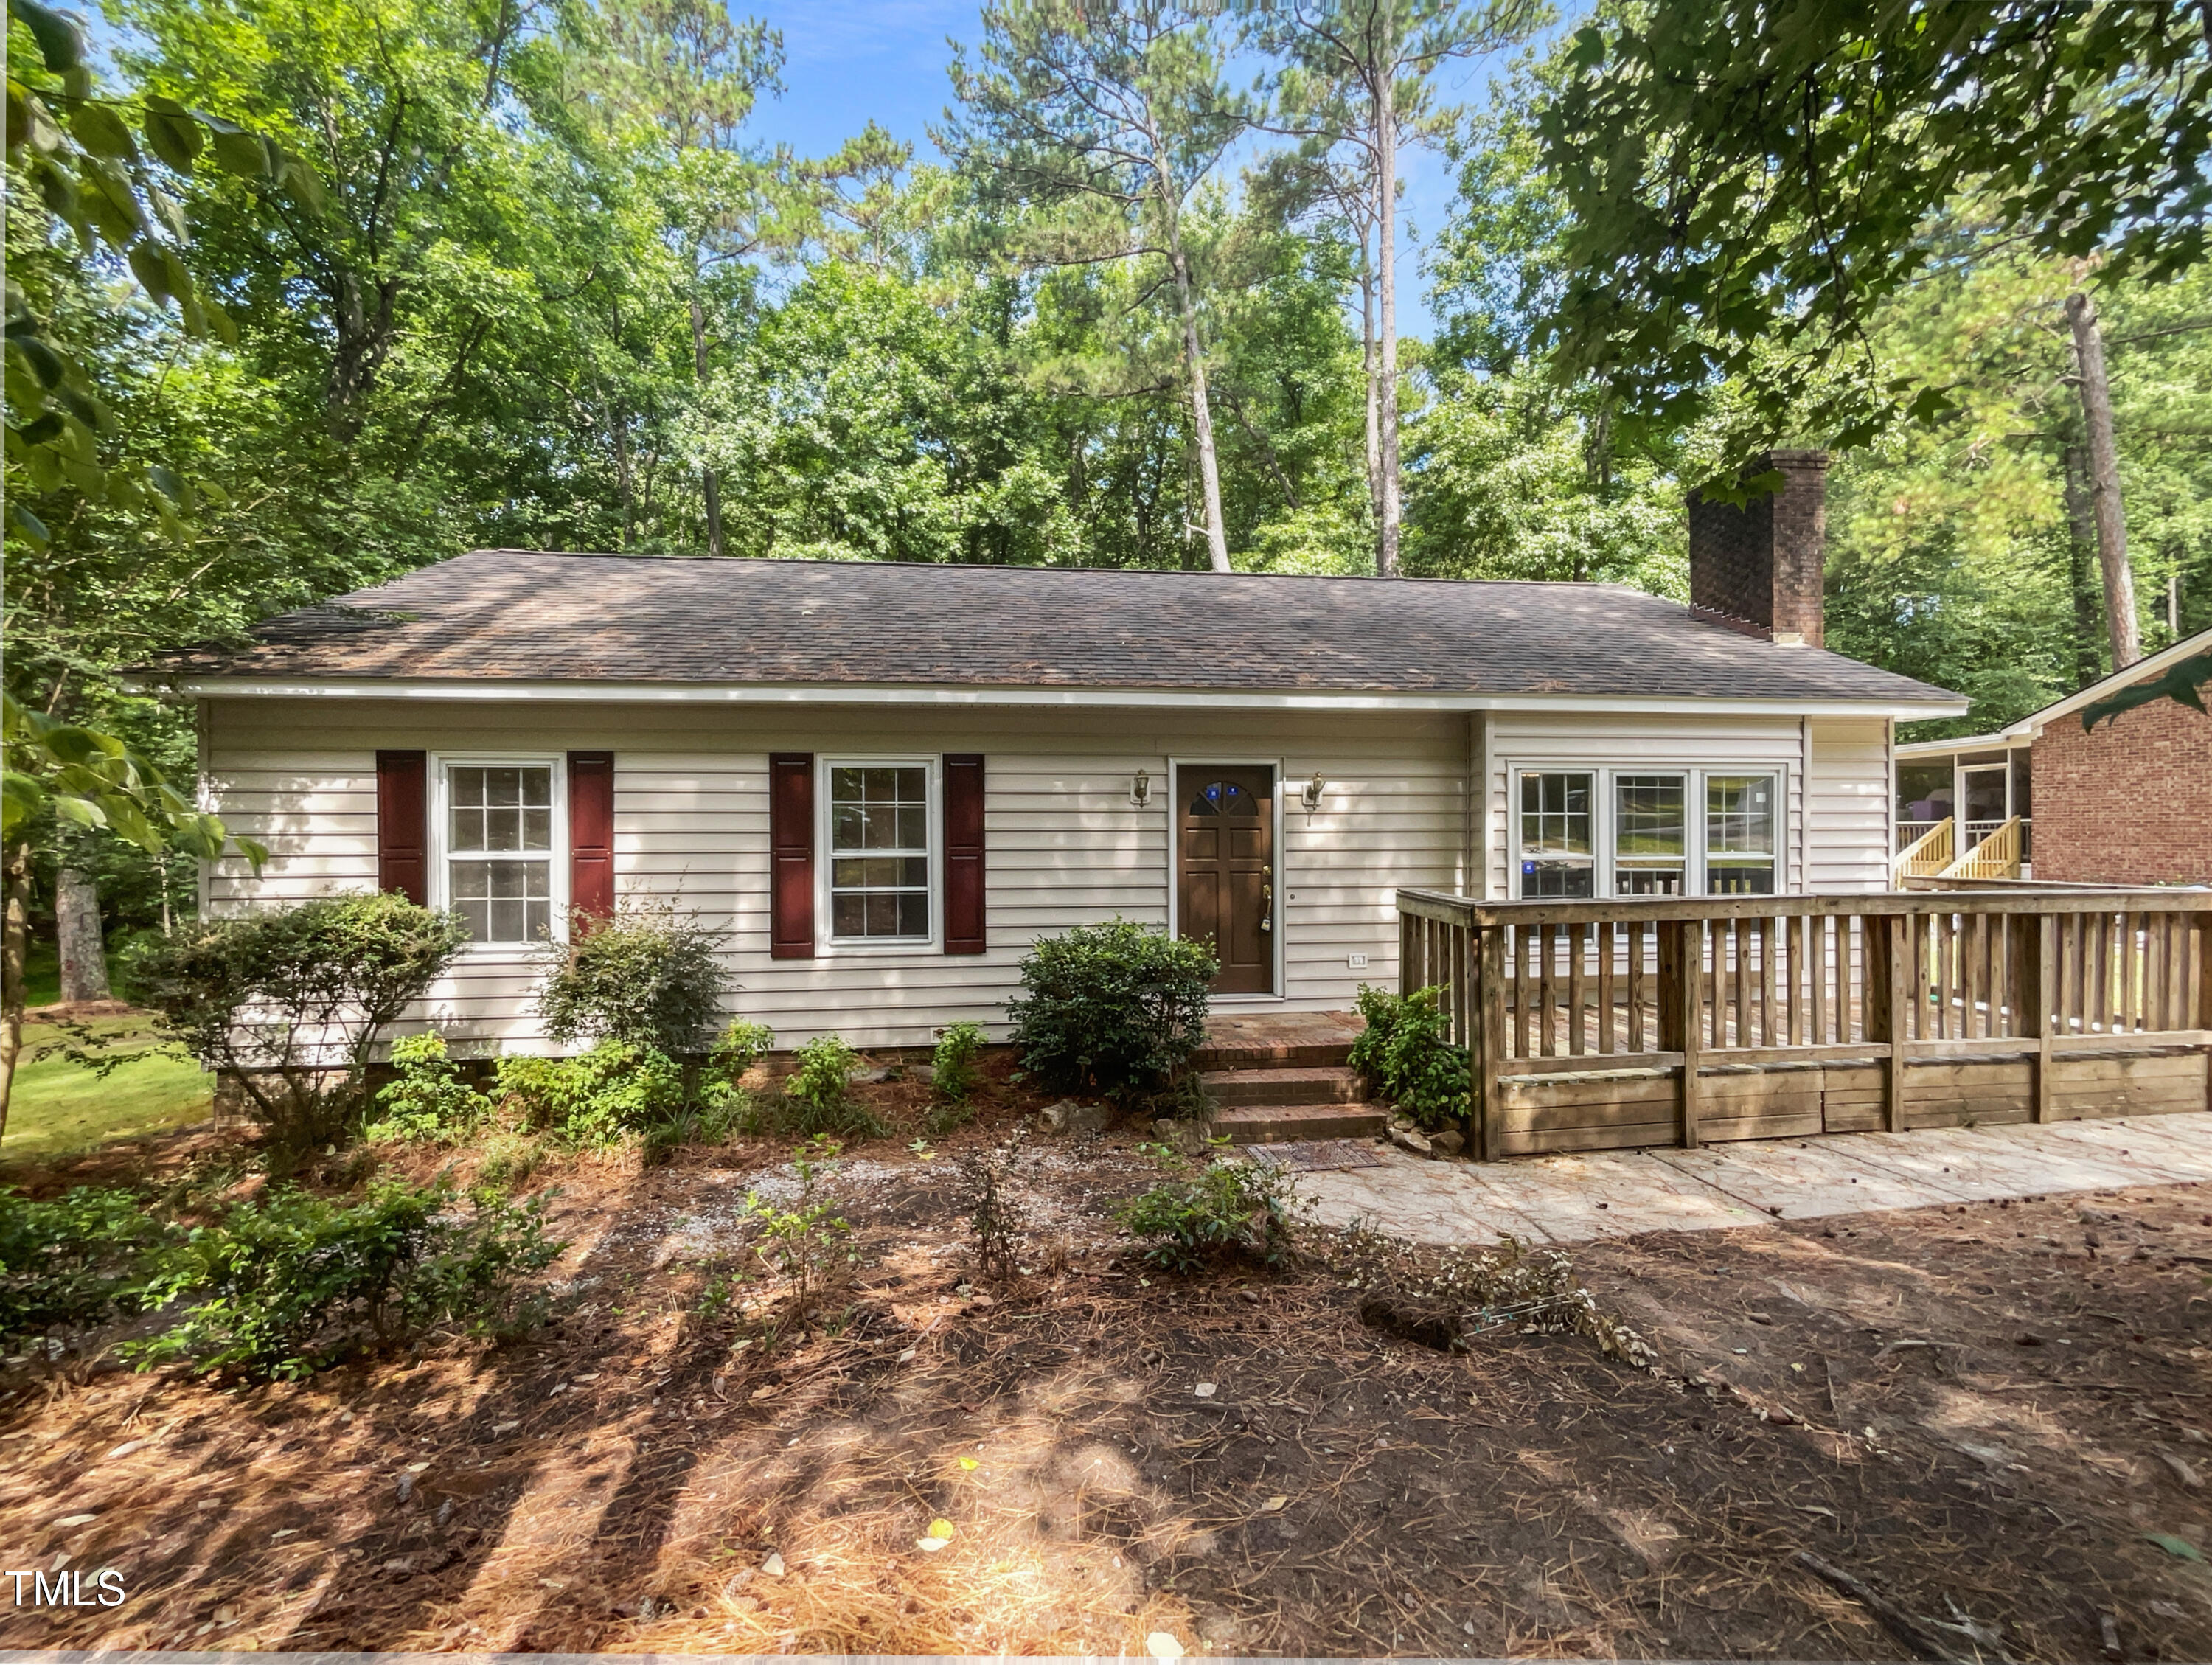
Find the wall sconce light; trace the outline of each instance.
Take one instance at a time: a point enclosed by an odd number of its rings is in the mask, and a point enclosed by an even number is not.
[[[1133,775],[1130,793],[1130,802],[1135,806],[1141,808],[1148,805],[1151,794],[1151,779],[1146,770],[1139,769]]]
[[[1317,770],[1302,789],[1303,807],[1310,814],[1318,809],[1326,784],[1322,774]]]

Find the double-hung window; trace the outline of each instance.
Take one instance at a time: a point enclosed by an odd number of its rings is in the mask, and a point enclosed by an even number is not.
[[[921,944],[932,940],[932,770],[926,761],[830,762],[827,765],[830,862],[829,897],[832,939],[838,941]]]
[[[1776,892],[1776,777],[1762,774],[1747,775],[1708,775],[1705,778],[1705,892],[1714,895],[1765,895]]]
[[[1595,895],[1595,861],[1592,802],[1594,775],[1586,772],[1531,772],[1522,775],[1520,810],[1522,893],[1525,897],[1589,897]]]
[[[555,766],[550,763],[447,763],[444,773],[446,804],[445,875],[447,905],[462,915],[473,942],[503,944],[532,944],[554,934],[556,923]]]
[[[1516,769],[1516,860],[1519,896],[1525,899],[1774,894],[1784,886],[1778,832],[1784,777],[1777,772],[1637,767],[1559,769],[1540,767]]]

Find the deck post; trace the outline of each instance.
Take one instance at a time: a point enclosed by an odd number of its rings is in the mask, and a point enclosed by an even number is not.
[[[1678,1138],[1684,1149],[1699,1146],[1699,1067],[1703,1022],[1703,921],[1692,919],[1659,923],[1658,1005],[1660,1050],[1680,1052],[1683,1059],[1677,1095]]]
[[[1864,1037],[1869,1042],[1887,1043],[1884,1064],[1883,1125],[1885,1131],[1899,1131],[1904,1122],[1903,1090],[1905,1055],[1906,930],[1909,916],[1869,915],[1863,920]]]
[[[2016,921],[2013,935],[2014,951],[2012,972],[2014,1036],[2036,1042],[2036,1054],[2032,1060],[2031,1120],[2037,1124],[2051,1121],[2052,1048],[2051,1015],[2054,1002],[2057,962],[2057,916],[2048,915]]]
[[[1493,1161],[1493,1129],[1498,1126],[1497,1080],[1505,1053],[1504,927],[1494,924],[1474,927],[1473,1020],[1469,1038],[1471,1139],[1477,1161]]]

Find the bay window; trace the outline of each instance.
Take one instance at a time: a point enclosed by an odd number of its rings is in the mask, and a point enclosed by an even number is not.
[[[1541,766],[1514,769],[1516,895],[1523,899],[1775,894],[1785,885],[1779,844],[1784,777],[1778,772],[1677,768],[1549,769]]]

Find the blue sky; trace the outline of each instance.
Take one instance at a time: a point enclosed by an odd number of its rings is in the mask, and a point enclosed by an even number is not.
[[[934,155],[925,132],[949,101],[947,37],[972,44],[980,35],[978,0],[837,0],[836,3],[803,4],[793,0],[734,0],[734,13],[763,17],[782,33],[788,58],[784,97],[757,108],[752,122],[757,137],[815,155],[830,150],[872,118],[927,158]],[[1401,333],[1425,337],[1431,327],[1413,236],[1431,236],[1443,224],[1450,198],[1451,183],[1441,156],[1419,149],[1407,155],[1401,231],[1398,294]],[[1446,102],[1480,103],[1492,65],[1448,65],[1438,91]]]

